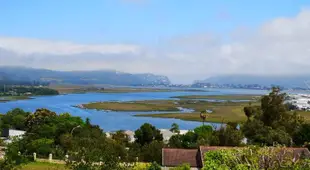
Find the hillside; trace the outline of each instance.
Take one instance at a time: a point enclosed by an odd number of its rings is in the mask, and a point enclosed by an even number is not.
[[[165,85],[170,84],[170,80],[165,76],[150,74],[133,74],[115,71],[108,70],[88,71],[57,71],[42,69],[37,69],[22,67],[0,67],[0,78],[13,81],[37,81],[48,82],[54,84],[77,84],[81,85],[94,84],[99,84],[122,85]]]

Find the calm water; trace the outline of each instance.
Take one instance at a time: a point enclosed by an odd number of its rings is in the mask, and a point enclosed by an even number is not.
[[[192,129],[202,124],[198,122],[185,121],[174,119],[151,118],[135,117],[131,116],[138,113],[136,112],[109,112],[93,110],[86,110],[73,107],[74,105],[83,104],[90,102],[103,101],[122,101],[145,100],[168,99],[173,96],[186,95],[204,95],[237,94],[265,94],[267,91],[253,90],[239,90],[213,89],[206,92],[151,92],[129,93],[98,93],[76,94],[54,96],[40,97],[30,100],[24,100],[4,103],[0,103],[0,113],[5,113],[11,109],[18,108],[33,112],[38,108],[46,108],[56,112],[57,113],[61,113],[68,112],[75,116],[79,116],[83,118],[89,117],[92,123],[100,125],[105,131],[113,131],[122,129],[127,130],[134,130],[140,127],[143,123],[147,122],[152,124],[159,128],[170,128],[171,124],[175,123],[179,124],[181,129]],[[217,123],[212,125],[217,126]]]

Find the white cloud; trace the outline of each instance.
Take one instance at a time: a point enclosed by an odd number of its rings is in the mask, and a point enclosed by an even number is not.
[[[0,38],[0,48],[9,50],[19,54],[18,55],[8,52],[0,51],[0,65],[22,65],[60,70],[81,70],[112,69],[134,73],[150,72],[154,73],[167,75],[173,82],[190,82],[196,79],[203,79],[209,76],[221,74],[251,74],[268,75],[272,74],[276,75],[301,74],[310,73],[310,10],[304,9],[297,16],[290,18],[277,18],[269,21],[254,30],[241,29],[234,31],[230,42],[224,41],[218,36],[208,33],[196,34],[183,36],[160,42],[156,45],[150,47],[134,45],[118,44],[112,45],[108,44],[104,45],[84,45],[67,42],[60,42],[15,38]]]
[[[0,47],[17,52],[21,54],[27,54],[44,53],[60,55],[66,55],[83,53],[87,52],[98,53],[106,54],[107,53],[113,53],[115,54],[128,52],[131,53],[135,53],[139,51],[139,46],[134,45],[114,44],[116,45],[110,44],[105,44],[101,45],[93,44],[78,44],[70,42],[64,42],[60,41],[58,42],[42,40],[35,39],[17,38],[4,37],[0,37]]]

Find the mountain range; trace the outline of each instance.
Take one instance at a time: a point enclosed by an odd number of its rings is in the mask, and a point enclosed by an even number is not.
[[[272,75],[274,76],[268,75],[270,76],[256,75],[224,75],[220,76],[216,76],[208,78],[204,80],[198,80],[193,83],[202,83],[223,84],[244,84],[242,85],[249,84],[257,84],[265,86],[270,86],[274,85],[281,86],[288,88],[302,87],[303,88],[309,88],[307,84],[307,83],[310,79],[310,75],[288,75],[280,76]]]
[[[93,84],[102,84],[130,86],[131,85],[166,85],[170,84],[170,80],[166,76],[150,74],[149,73],[141,74],[133,74],[109,70],[85,71],[58,71],[43,69],[38,69],[23,67],[14,67],[2,66],[0,69],[0,80],[25,81],[37,81],[46,82],[54,84],[78,84],[82,85]]]

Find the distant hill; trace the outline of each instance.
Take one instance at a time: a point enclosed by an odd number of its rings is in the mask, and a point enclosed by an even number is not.
[[[309,81],[310,79],[310,75],[281,76],[267,76],[247,75],[225,75],[221,76],[217,76],[208,78],[204,80],[200,80],[193,82],[196,83],[204,83],[225,84],[259,84],[264,86],[277,85],[289,88],[300,87],[306,88],[307,87],[305,83],[305,81]]]
[[[81,85],[94,84],[99,84],[122,85],[166,85],[170,84],[170,80],[165,76],[150,74],[134,74],[126,73],[115,71],[108,70],[92,71],[56,71],[44,69],[38,69],[22,67],[8,67],[0,67],[0,79],[9,79],[13,81],[38,81],[47,82],[55,84],[77,84]]]

